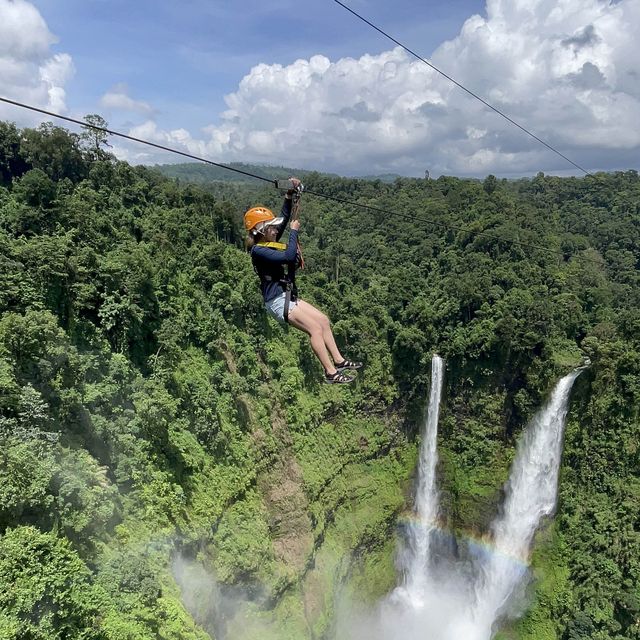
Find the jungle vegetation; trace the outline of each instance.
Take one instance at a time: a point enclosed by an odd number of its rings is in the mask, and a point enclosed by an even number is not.
[[[305,337],[266,318],[248,255],[243,250],[242,214],[248,201],[280,209],[276,189],[242,183],[190,184],[189,169],[181,169],[180,180],[117,160],[95,134],[75,134],[49,123],[28,130],[0,122],[0,637],[9,640],[125,640],[230,638],[330,638],[340,596],[373,602],[394,586],[393,552],[396,517],[410,506],[411,482],[433,351],[447,360],[446,390],[440,435],[440,472],[448,525],[453,531],[483,533],[500,497],[518,434],[559,376],[588,356],[593,364],[576,385],[567,428],[558,513],[539,535],[532,561],[536,578],[529,613],[501,631],[503,639],[628,640],[640,638],[640,183],[636,170],[571,179],[546,176],[517,180],[411,179],[359,180],[308,172],[304,181],[314,191],[376,207],[403,216],[307,197],[303,205],[302,239],[307,267],[300,278],[301,295],[327,312],[344,352],[367,363],[350,389],[328,387]]]

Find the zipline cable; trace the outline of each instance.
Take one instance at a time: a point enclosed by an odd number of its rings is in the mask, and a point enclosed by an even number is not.
[[[572,160],[542,139],[514,120],[502,111],[494,106],[477,94],[472,91],[425,59],[355,11],[339,0],[333,0],[339,5],[410,54],[463,90],[470,95],[517,127],[531,137],[587,175],[593,174]]]
[[[66,121],[80,126],[98,131],[192,159],[269,183],[277,186],[277,180],[268,178],[182,151],[123,133],[29,105],[0,96],[0,101],[12,105]],[[505,239],[498,235],[485,231],[471,231],[463,227],[450,224],[431,219],[363,204],[356,201],[341,198],[304,189],[306,194],[371,211],[433,225],[466,233],[471,233],[474,237],[482,236],[533,249],[537,249],[564,259],[564,253],[542,245],[534,244],[512,239]],[[600,261],[577,255],[583,259],[601,265]]]

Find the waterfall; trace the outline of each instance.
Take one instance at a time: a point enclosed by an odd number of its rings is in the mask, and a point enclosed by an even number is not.
[[[500,617],[507,613],[517,590],[522,584],[528,569],[528,557],[534,535],[543,517],[551,515],[556,508],[558,478],[561,459],[563,434],[571,388],[575,380],[583,369],[578,369],[563,378],[558,382],[545,406],[535,414],[528,425],[518,446],[505,493],[505,498],[501,515],[492,523],[493,553],[480,560],[480,578],[476,587],[476,599],[473,616],[482,638],[491,638],[491,628]]]
[[[424,607],[425,592],[427,585],[430,544],[432,535],[438,516],[438,494],[436,484],[437,446],[437,433],[441,395],[443,382],[443,361],[437,354],[432,357],[431,385],[428,409],[423,428],[418,468],[418,477],[415,500],[416,520],[408,529],[410,550],[410,562],[406,572],[405,589],[413,606]]]
[[[443,361],[437,354],[432,359],[430,395],[428,407],[422,431],[415,499],[415,519],[407,525],[407,540],[408,546],[401,561],[404,578],[404,584],[394,591],[394,599],[403,600],[415,608],[421,608],[425,604],[430,554],[430,544],[432,535],[438,516],[438,494],[436,486],[437,446],[437,431],[444,370]]]
[[[442,546],[443,533],[438,530],[438,496],[435,473],[437,459],[436,446],[440,401],[443,379],[443,361],[434,355],[428,410],[423,429],[416,486],[414,516],[404,528],[405,542],[400,551],[401,582],[378,607],[372,617],[353,618],[344,637],[350,640],[490,640],[502,618],[520,612],[513,609],[526,583],[530,548],[536,531],[544,517],[552,514],[555,508],[564,429],[571,390],[575,380],[584,368],[577,369],[559,381],[545,404],[528,423],[519,442],[505,489],[505,500],[499,516],[493,522],[488,539],[481,544],[470,541],[459,541],[460,554]]]

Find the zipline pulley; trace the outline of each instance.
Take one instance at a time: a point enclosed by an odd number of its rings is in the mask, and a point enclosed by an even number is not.
[[[275,181],[275,185],[278,189],[287,191],[287,192],[291,193],[292,199],[292,213],[291,220],[297,220],[299,216],[301,196],[304,190],[304,185],[300,182],[295,183],[290,179],[280,179]]]

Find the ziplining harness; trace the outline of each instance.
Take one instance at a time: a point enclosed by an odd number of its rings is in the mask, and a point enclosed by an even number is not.
[[[292,279],[296,269],[304,269],[304,262],[300,242],[297,240],[297,250],[294,264],[287,264],[287,272],[283,278],[277,281],[282,287],[285,294],[285,301],[283,315],[285,323],[288,323],[289,308],[291,300],[297,300],[297,292],[294,288]],[[298,219],[300,210],[300,201],[304,187],[301,182],[295,188],[290,180],[278,180],[274,182],[277,188],[293,189],[292,200],[292,210],[290,222]],[[282,251],[286,250],[287,245],[279,242],[258,242],[257,245]],[[254,269],[263,282],[273,282],[274,278],[267,274],[260,274],[254,264]]]

